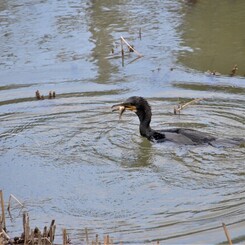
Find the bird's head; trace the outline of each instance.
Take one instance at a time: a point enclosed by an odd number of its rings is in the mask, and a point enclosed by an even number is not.
[[[129,98],[128,98],[125,102],[118,104],[112,106],[112,111],[119,111],[120,113],[120,117],[119,115],[120,119],[125,110],[127,110],[135,112],[138,116],[141,122],[142,121],[146,119],[151,120],[151,108],[147,101],[142,97],[134,96]]]

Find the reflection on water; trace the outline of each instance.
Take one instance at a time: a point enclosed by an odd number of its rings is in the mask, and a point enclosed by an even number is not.
[[[123,17],[121,12],[115,7],[119,3],[108,1],[100,1],[98,2],[92,1],[90,6],[87,9],[87,13],[89,17],[88,21],[89,23],[89,30],[91,33],[90,42],[94,43],[94,47],[92,51],[92,62],[95,62],[98,74],[96,78],[96,82],[101,83],[110,81],[112,73],[117,73],[117,67],[110,62],[106,58],[111,51],[114,41],[112,34],[113,28],[116,28],[115,25],[122,26],[124,25],[124,21],[118,22]],[[104,18],[102,17],[109,14],[110,18]]]
[[[234,65],[237,64],[239,68],[238,75],[245,76],[245,69],[244,65],[245,61],[245,34],[242,30],[244,29],[245,17],[244,13],[245,5],[245,1],[231,1],[227,0],[223,1],[215,0],[209,0],[207,1],[196,1],[196,3],[187,5],[183,5],[183,21],[180,27],[182,39],[181,45],[183,46],[183,50],[179,56],[179,61],[187,66],[201,71],[214,70],[219,71],[220,73],[229,75]]]
[[[245,242],[245,198],[244,147],[216,148],[209,146],[178,146],[171,144],[154,144],[139,136],[139,119],[131,112],[127,112],[120,121],[118,115],[110,111],[111,106],[133,95],[146,96],[153,109],[152,127],[158,129],[166,127],[186,127],[195,128],[221,138],[244,137],[245,93],[244,79],[239,77],[214,77],[194,70],[216,69],[223,73],[222,67],[229,71],[234,62],[221,56],[219,50],[227,48],[230,32],[223,34],[223,26],[228,25],[228,19],[222,18],[222,13],[227,12],[229,5],[234,6],[230,13],[238,22],[237,27],[241,25],[243,1],[225,1],[222,5],[217,1],[103,1],[32,1],[0,1],[0,73],[0,186],[6,197],[12,193],[25,203],[25,208],[30,212],[31,226],[42,227],[49,224],[51,216],[57,223],[57,242],[61,242],[61,228],[66,227],[74,244],[81,244],[84,240],[84,228],[88,227],[90,236],[109,234],[117,241],[134,244],[159,240],[165,243],[182,244],[205,243],[221,243],[226,241],[221,225],[225,221],[235,242]],[[134,62],[135,54],[127,54],[123,68],[118,54],[112,55],[111,50],[122,34],[145,56]],[[227,52],[238,65],[242,63],[240,52],[242,48],[241,35],[232,34],[236,49]],[[180,102],[193,99],[202,97],[202,101],[185,109],[180,116],[173,116],[173,108]],[[20,235],[22,216],[13,209],[14,221],[6,224],[13,235]],[[37,101],[34,94],[37,89],[47,96],[50,90],[56,90],[57,99]],[[214,23],[216,35],[202,23],[205,18]],[[203,42],[208,33],[217,41]],[[216,64],[208,60],[210,53]],[[142,32],[141,40],[138,35],[140,27]],[[208,7],[218,11],[207,11]]]

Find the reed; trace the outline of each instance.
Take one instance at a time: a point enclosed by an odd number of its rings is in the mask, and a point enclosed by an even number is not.
[[[139,38],[141,41],[142,35],[142,31],[140,27],[139,32]]]
[[[63,245],[67,245],[68,243],[68,239],[66,229],[63,229]]]
[[[232,245],[233,244],[231,239],[227,228],[225,224],[226,223],[222,223],[222,224],[226,237],[229,244],[230,245]]]
[[[35,92],[35,96],[37,100],[44,100],[45,98],[45,97],[43,94],[42,96],[39,90],[38,90]],[[48,99],[52,99],[56,98],[56,92],[54,91],[49,91],[48,98]]]
[[[0,221],[3,230],[6,231],[6,225],[5,214],[4,203],[3,192],[4,191],[0,190],[1,207],[2,212],[0,220],[1,222]]]

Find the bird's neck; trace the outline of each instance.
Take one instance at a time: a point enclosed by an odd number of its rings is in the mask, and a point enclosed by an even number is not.
[[[148,124],[148,127],[146,127],[142,124],[140,124],[140,132],[141,136],[145,137],[149,139],[150,139],[152,134],[152,130],[150,126]]]
[[[141,135],[142,136],[148,138],[149,140],[152,134],[152,130],[150,126],[151,119],[151,115],[148,115],[144,113],[143,113],[139,115],[138,115],[140,122],[139,130]]]

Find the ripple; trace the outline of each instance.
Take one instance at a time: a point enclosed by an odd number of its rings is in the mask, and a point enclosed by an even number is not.
[[[73,0],[66,3],[59,1],[36,1],[32,3],[22,3],[17,6],[3,3],[0,7],[6,9],[0,13],[3,23],[0,49],[3,58],[1,70],[0,103],[0,176],[1,184],[7,196],[12,193],[25,202],[26,209],[30,212],[32,224],[42,227],[48,222],[47,217],[54,217],[58,227],[66,227],[75,245],[84,242],[84,228],[88,227],[90,236],[109,234],[117,241],[134,244],[151,243],[158,240],[169,243],[221,243],[225,239],[221,225],[224,221],[234,233],[234,240],[244,241],[245,190],[244,147],[181,146],[172,144],[154,144],[140,136],[138,117],[133,113],[125,112],[121,121],[117,114],[111,112],[111,106],[133,95],[145,96],[151,104],[153,113],[152,124],[153,129],[177,127],[193,128],[223,139],[244,137],[245,128],[244,79],[236,76],[232,77],[225,76],[213,77],[184,67],[176,63],[177,55],[183,48],[179,44],[182,40],[178,29],[185,15],[181,9],[183,2],[164,1],[139,3],[131,1],[107,3],[90,1],[82,4]],[[145,56],[133,62],[135,54],[127,54],[123,65],[120,55],[110,55],[112,46],[118,45],[121,34]],[[203,100],[184,109],[179,116],[173,115],[173,108],[180,102],[187,102],[195,98],[203,98]],[[53,100],[36,101],[34,94],[38,88],[46,97],[50,90],[55,90],[58,96]],[[22,232],[15,222],[10,225],[18,235]],[[199,2],[188,7],[193,14]],[[13,217],[22,222],[21,213]],[[138,37],[140,27],[143,37]],[[62,238],[57,236],[59,244]]]

